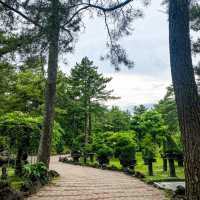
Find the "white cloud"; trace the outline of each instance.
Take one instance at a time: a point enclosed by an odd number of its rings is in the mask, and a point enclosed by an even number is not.
[[[144,75],[123,73],[117,72],[119,73],[110,74],[106,74],[107,77],[111,77],[113,78],[107,88],[109,89],[113,89],[114,91],[113,95],[118,96],[122,97],[121,98],[116,100],[111,100],[106,103],[106,105],[112,106],[113,105],[117,105],[123,108],[125,108],[136,105],[143,104],[152,104],[156,103],[162,98],[163,98],[166,92],[166,87],[170,85],[170,80],[163,80],[156,77],[152,77]]]

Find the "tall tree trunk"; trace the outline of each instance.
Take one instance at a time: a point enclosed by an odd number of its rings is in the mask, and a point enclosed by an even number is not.
[[[92,116],[91,111],[89,111],[88,122],[89,123],[88,126],[88,131],[89,139],[89,143],[93,142],[92,141]]]
[[[153,163],[149,161],[148,166],[148,174],[149,176],[153,176]]]
[[[15,171],[15,175],[20,176],[22,175],[22,170],[23,166],[22,159],[23,153],[23,149],[24,148],[20,147],[19,148],[17,151],[16,162]]]
[[[167,163],[167,159],[165,158],[163,158],[163,172],[167,172],[168,167]]]
[[[88,131],[89,139],[89,143],[92,143],[92,118],[91,107],[91,103],[89,99],[89,106],[88,119]]]
[[[85,141],[85,145],[87,145],[89,141],[88,127],[88,112],[86,109],[85,113],[85,117],[84,121],[85,119],[84,125],[84,129]]]
[[[195,81],[191,55],[191,45],[189,27],[189,0],[170,0],[169,13],[169,29],[170,51],[171,70],[176,100],[179,122],[182,135],[183,145],[184,143],[185,163],[186,191],[186,196],[187,200],[200,200],[200,131],[200,103],[198,95],[197,88]]]
[[[49,43],[49,47],[48,68],[48,76],[45,91],[45,109],[44,113],[43,132],[40,141],[40,143],[38,153],[38,161],[45,163],[47,167],[49,166],[51,150],[52,137],[52,133],[54,117],[54,107],[56,92],[56,81],[57,77],[58,59],[58,48],[60,23],[59,22],[59,1],[57,0],[52,0],[51,3],[52,11],[51,16],[49,19],[49,39],[48,37]]]
[[[174,159],[170,159],[172,158],[168,159],[169,165],[169,170],[170,174],[169,172],[170,176],[171,177],[176,177],[176,173],[175,166]]]

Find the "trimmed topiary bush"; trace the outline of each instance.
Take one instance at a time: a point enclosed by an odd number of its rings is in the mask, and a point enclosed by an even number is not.
[[[108,142],[113,148],[115,157],[119,159],[121,164],[123,167],[124,168],[129,168],[134,169],[134,167],[136,164],[135,153],[136,155],[136,145],[134,139],[133,141],[133,136],[135,136],[131,133],[125,133],[121,132],[119,133],[115,133],[111,136],[109,137]]]
[[[156,153],[157,147],[155,143],[153,142],[153,138],[149,135],[148,135],[144,138],[143,143],[143,147],[142,154],[144,162],[144,164],[148,166],[148,172],[149,176],[153,176],[153,163],[156,162]]]
[[[113,152],[112,148],[109,147],[105,145],[103,145],[98,149],[97,154],[97,159],[99,163],[99,164],[102,168],[104,165],[108,165],[109,163],[110,157],[112,157],[113,153]]]

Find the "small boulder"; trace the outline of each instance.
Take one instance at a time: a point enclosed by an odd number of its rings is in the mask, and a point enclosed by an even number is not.
[[[59,173],[54,170],[51,170],[48,172],[50,177],[55,178],[60,176]]]
[[[136,171],[134,176],[140,179],[146,178],[144,177],[146,176],[142,173],[137,171],[137,173]]]
[[[185,187],[181,185],[178,185],[176,188],[175,192],[175,196],[180,195],[185,195]]]

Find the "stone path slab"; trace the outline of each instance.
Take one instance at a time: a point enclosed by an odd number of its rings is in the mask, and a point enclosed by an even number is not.
[[[58,162],[58,157],[53,157],[51,164],[51,168],[59,172],[61,176],[58,180],[56,180],[51,184],[42,188],[38,193],[28,198],[28,200],[166,200],[163,192],[151,186],[146,184],[139,180],[135,178],[131,177],[119,172],[115,172],[86,167],[77,166]]]

